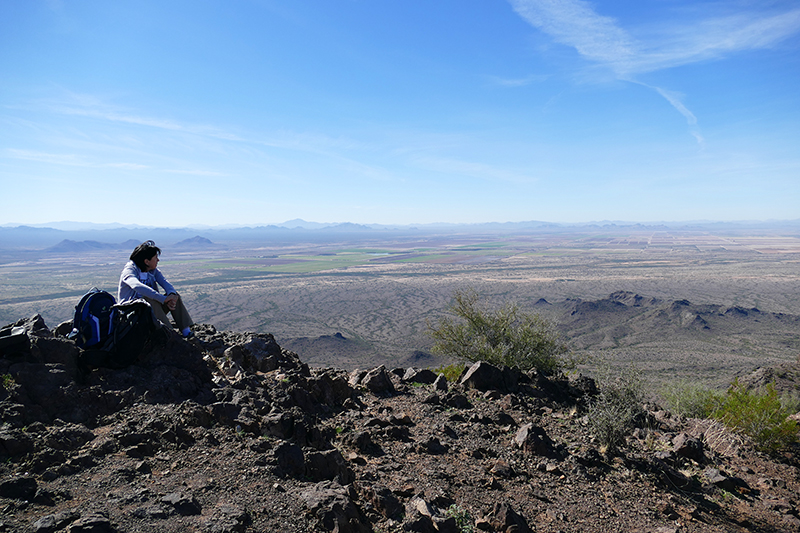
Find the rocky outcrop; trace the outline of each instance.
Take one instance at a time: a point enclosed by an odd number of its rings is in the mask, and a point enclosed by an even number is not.
[[[256,531],[419,532],[650,531],[724,532],[755,524],[766,532],[798,529],[798,468],[791,458],[779,464],[752,452],[741,439],[736,453],[722,453],[718,445],[721,430],[695,421],[678,419],[663,411],[652,413],[613,457],[601,453],[586,421],[586,405],[598,389],[591,378],[546,376],[477,362],[453,384],[430,370],[376,368],[347,372],[330,368],[310,368],[294,353],[281,349],[271,335],[220,331],[209,325],[196,326],[193,340],[173,336],[149,347],[137,363],[127,368],[80,370],[75,345],[49,329],[38,316],[14,324],[26,334],[26,347],[1,359],[0,502],[0,531],[70,532],[85,531],[182,531],[237,532]],[[622,295],[623,305],[651,305]]]

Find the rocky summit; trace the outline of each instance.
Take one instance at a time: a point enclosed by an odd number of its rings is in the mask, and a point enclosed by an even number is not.
[[[0,414],[0,531],[77,532],[475,532],[771,532],[800,531],[798,514],[799,472],[795,454],[772,457],[756,452],[746,439],[709,420],[682,419],[650,404],[641,424],[613,454],[605,454],[590,431],[586,408],[597,388],[590,378],[538,375],[476,362],[453,383],[429,370],[373,368],[347,372],[330,368],[310,368],[295,354],[280,348],[271,335],[220,331],[209,325],[195,326],[195,338],[165,337],[147,347],[137,363],[124,368],[86,368],[78,364],[80,350],[63,336],[64,325],[51,331],[39,316],[17,322],[11,331],[24,341],[0,359]]]

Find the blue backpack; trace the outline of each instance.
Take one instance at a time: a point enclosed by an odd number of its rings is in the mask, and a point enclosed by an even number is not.
[[[78,348],[85,349],[102,346],[111,336],[114,328],[114,311],[113,307],[116,303],[115,298],[108,292],[93,288],[83,296],[76,307],[73,322],[73,329],[67,337],[74,340]]]

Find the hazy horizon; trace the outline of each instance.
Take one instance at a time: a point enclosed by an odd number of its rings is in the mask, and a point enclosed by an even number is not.
[[[634,220],[592,220],[572,222],[558,222],[543,220],[527,220],[511,221],[490,220],[478,222],[441,222],[390,224],[364,222],[356,223],[345,220],[324,222],[296,218],[279,222],[266,222],[250,224],[238,224],[232,223],[215,225],[193,224],[178,226],[138,224],[134,223],[128,224],[116,222],[100,223],[67,220],[25,224],[13,222],[0,223],[1,228],[31,227],[44,229],[48,228],[66,231],[75,231],[97,229],[152,229],[156,228],[171,229],[197,229],[218,230],[254,227],[327,227],[343,225],[390,227],[404,228],[418,226],[464,226],[536,224],[571,227],[607,225],[630,226],[660,226],[711,225],[715,224],[724,225],[760,225],[800,223],[800,219],[722,220],[705,219],[687,220],[654,220],[650,221]]]

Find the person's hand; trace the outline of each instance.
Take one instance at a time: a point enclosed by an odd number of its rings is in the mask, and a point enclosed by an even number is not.
[[[179,298],[177,294],[170,294],[165,298],[164,303],[171,311],[176,309],[178,300]]]

